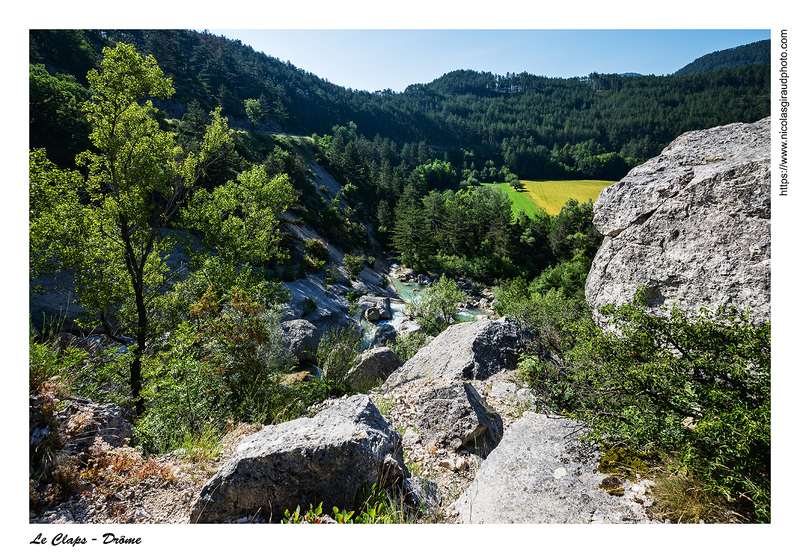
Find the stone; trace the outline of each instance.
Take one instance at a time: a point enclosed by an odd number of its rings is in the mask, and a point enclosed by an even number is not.
[[[441,504],[441,495],[438,489],[438,485],[434,481],[420,477],[411,477],[404,481],[403,486],[405,501],[417,510],[421,510],[424,515],[434,515]]]
[[[454,382],[447,385],[433,388],[420,394],[417,399],[417,426],[422,444],[426,446],[453,452],[463,449],[485,458],[497,446],[503,435],[503,425],[501,417],[487,404],[471,384],[463,382]]]
[[[405,336],[413,334],[424,333],[424,328],[420,324],[415,321],[407,319],[401,322],[397,331],[399,336]]]
[[[289,348],[292,353],[298,360],[303,361],[315,362],[318,348],[321,338],[320,333],[316,326],[304,319],[294,319],[296,320],[285,321],[281,323],[282,328],[287,340]]]
[[[386,378],[402,365],[402,362],[395,352],[387,347],[378,347],[369,349],[357,356],[349,373],[347,378],[350,385],[357,389],[372,386],[379,383],[383,383]]]
[[[363,312],[365,318],[369,321],[374,323],[383,320],[389,320],[392,318],[390,297],[379,297],[366,295],[360,297],[358,301],[358,309]]]
[[[620,520],[628,515],[623,499],[609,495],[598,487],[607,476],[596,471],[599,461],[599,451],[594,445],[580,441],[579,436],[583,434],[583,426],[569,419],[553,418],[528,411],[508,428],[503,439],[481,464],[473,483],[448,509],[457,513],[460,523],[589,523],[602,513],[621,512]]]
[[[496,373],[515,369],[517,361],[523,350],[523,338],[521,329],[516,323],[504,317],[498,320],[491,320],[464,322],[450,326],[419,351],[400,368],[387,379],[386,385],[395,386],[415,378],[439,377],[451,380],[472,379],[483,380]]]
[[[713,310],[720,306],[751,309],[756,323],[770,321],[771,282],[770,117],[751,124],[740,123],[685,133],[677,138],[658,156],[631,170],[625,178],[602,191],[594,205],[594,225],[605,238],[593,261],[586,283],[586,300],[600,323],[599,307],[631,302],[639,285],[645,287],[648,300],[654,308],[676,306],[694,315],[701,307]]]
[[[396,343],[398,333],[392,325],[387,323],[377,325],[371,346],[372,348],[381,347],[385,347],[390,343]]]
[[[301,418],[265,428],[244,440],[229,459],[203,487],[191,510],[191,523],[218,522],[258,513],[268,521],[275,522],[281,521],[286,510],[294,511],[298,504],[303,509],[321,502],[324,513],[331,514],[333,506],[346,510],[353,510],[357,489],[381,482],[390,485],[410,475],[403,462],[403,452],[400,434],[384,419],[367,395],[355,395],[311,418]]]

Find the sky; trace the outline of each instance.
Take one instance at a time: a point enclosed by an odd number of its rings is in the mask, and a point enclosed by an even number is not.
[[[770,30],[568,30],[448,29],[444,30],[354,29],[301,30],[207,29],[213,34],[239,40],[255,50],[280,59],[343,87],[373,92],[388,89],[401,93],[408,85],[429,82],[453,70],[468,69],[499,74],[527,72],[534,75],[565,78],[585,76],[592,72],[605,73],[635,73],[659,75],[671,74],[705,54],[770,38]]]

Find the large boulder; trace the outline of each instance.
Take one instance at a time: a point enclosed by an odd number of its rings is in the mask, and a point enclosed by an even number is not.
[[[594,206],[594,225],[605,236],[586,281],[586,299],[595,312],[600,306],[630,302],[639,286],[645,286],[647,297],[653,306],[676,306],[693,314],[703,307],[713,310],[720,306],[751,308],[755,321],[764,322],[770,320],[771,262],[770,217],[770,118],[750,124],[734,124],[682,134],[658,156],[631,170],[625,178],[601,192]]]
[[[367,395],[355,395],[311,418],[301,418],[277,425],[267,427],[243,441],[233,455],[203,487],[191,513],[191,522],[199,523],[222,521],[235,517],[257,513],[274,522],[280,521],[285,511],[322,502],[323,510],[330,515],[332,507],[353,510],[356,493],[360,487],[404,478],[409,473],[403,462],[403,452],[400,434],[384,419]]]
[[[287,340],[289,348],[292,353],[298,360],[303,361],[315,362],[318,347],[321,339],[319,329],[309,321],[302,319],[294,319],[296,320],[285,321],[281,323],[282,328]]]
[[[402,362],[395,352],[387,347],[376,347],[367,350],[356,357],[352,368],[348,374],[348,381],[356,389],[377,384],[382,384],[386,378],[402,365]]]
[[[384,323],[377,326],[371,345],[372,348],[385,347],[391,343],[396,343],[398,335],[397,331],[391,323]]]
[[[505,317],[498,320],[487,320],[459,323],[449,327],[421,349],[399,369],[389,376],[386,382],[387,386],[396,386],[411,379],[436,377],[449,380],[472,379],[483,380],[494,374],[507,370],[513,370],[523,349],[523,338],[520,326]]]
[[[608,476],[597,471],[599,463],[599,453],[597,447],[579,440],[584,428],[570,419],[554,418],[528,411],[508,428],[503,439],[481,465],[472,484],[449,508],[464,523],[574,523],[647,521],[640,504],[628,500],[630,483],[625,484],[625,496],[613,496],[600,487]]]
[[[503,434],[503,424],[501,418],[484,400],[471,384],[464,382],[453,382],[446,385],[433,388],[420,394],[417,399],[417,425],[422,445],[455,452],[462,448],[469,452],[485,457],[498,445]]]

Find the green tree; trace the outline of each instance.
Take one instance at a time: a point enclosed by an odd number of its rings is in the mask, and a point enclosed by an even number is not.
[[[437,335],[456,321],[459,305],[466,300],[466,296],[459,288],[457,283],[453,280],[443,276],[439,281],[426,288],[418,301],[413,302],[411,308],[413,316],[418,319],[428,334]]]
[[[185,153],[176,143],[176,134],[160,130],[150,97],[167,98],[174,92],[170,80],[165,78],[152,56],[143,58],[131,45],[120,43],[114,48],[104,48],[100,71],[92,70],[86,75],[93,95],[82,107],[92,128],[90,138],[95,149],[81,153],[76,160],[89,174],[83,184],[73,177],[62,181],[37,155],[32,158],[31,176],[38,184],[30,190],[41,198],[53,199],[55,194],[41,187],[57,186],[68,191],[59,206],[31,212],[31,244],[45,244],[54,228],[52,221],[62,209],[75,214],[80,222],[73,225],[79,230],[50,252],[61,267],[75,269],[76,293],[94,323],[103,325],[111,335],[132,334],[134,352],[130,366],[129,384],[137,415],[144,411],[142,392],[142,361],[153,333],[152,316],[164,309],[165,293],[177,275],[165,262],[177,242],[167,227],[175,221],[184,202],[196,191],[198,179],[230,142],[227,125],[218,110],[213,113],[198,152]],[[252,209],[244,211],[246,218],[259,221],[260,211]],[[257,171],[245,177],[244,181],[262,178]],[[220,206],[207,207],[208,213],[220,213]],[[218,198],[205,196],[210,204]]]
[[[252,99],[245,99],[244,102],[245,110],[247,115],[250,120],[252,128],[255,129],[259,121],[263,115],[261,104],[259,100],[250,98]]]

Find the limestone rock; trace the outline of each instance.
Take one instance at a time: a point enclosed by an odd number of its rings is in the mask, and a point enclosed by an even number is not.
[[[420,324],[415,321],[406,319],[401,322],[397,331],[400,336],[404,336],[413,334],[424,333],[424,329]]]
[[[448,509],[457,513],[461,523],[562,523],[621,522],[638,520],[644,514],[634,514],[624,497],[611,496],[598,487],[606,476],[596,471],[599,461],[599,452],[595,446],[580,441],[581,427],[570,419],[552,418],[529,411],[507,429],[504,438],[481,465],[472,484]]]
[[[319,329],[309,321],[302,319],[295,319],[281,323],[282,328],[287,339],[290,350],[298,360],[303,361],[315,362],[318,347],[321,339]]]
[[[484,379],[503,370],[513,370],[522,351],[522,332],[519,326],[509,319],[504,318],[497,320],[487,320],[459,323],[449,327],[421,349],[399,369],[387,379],[386,384],[393,387],[414,378],[439,377],[451,380],[469,379]]]
[[[402,362],[395,352],[387,347],[377,347],[368,349],[356,358],[348,375],[348,379],[351,385],[357,388],[365,386],[370,386],[376,383],[382,383],[391,374],[402,365]]]
[[[604,305],[630,303],[638,286],[645,285],[651,305],[676,306],[693,314],[703,307],[714,310],[719,306],[752,309],[755,321],[764,322],[770,320],[771,264],[770,219],[770,117],[751,124],[734,124],[682,134],[658,156],[631,170],[625,178],[601,192],[594,206],[594,225],[605,237],[586,280],[586,299],[594,311]]]
[[[366,319],[371,322],[377,322],[383,320],[389,320],[392,318],[390,298],[386,297],[366,296],[360,296],[358,302],[359,310],[363,312]]]
[[[503,435],[503,424],[501,418],[483,399],[471,384],[463,382],[454,382],[450,384],[435,388],[420,394],[417,400],[417,425],[423,445],[454,452],[462,448],[483,457],[487,455],[496,447]]]
[[[386,347],[388,343],[396,343],[398,333],[392,325],[388,323],[385,323],[380,325],[376,328],[371,347]]]
[[[400,434],[384,419],[367,395],[355,395],[311,418],[301,418],[265,428],[242,442],[233,455],[203,487],[192,509],[191,522],[214,522],[256,513],[273,522],[281,521],[285,511],[322,502],[324,511],[329,515],[333,506],[348,510],[353,510],[356,492],[360,486],[403,479],[408,473],[403,461],[403,453]]]

